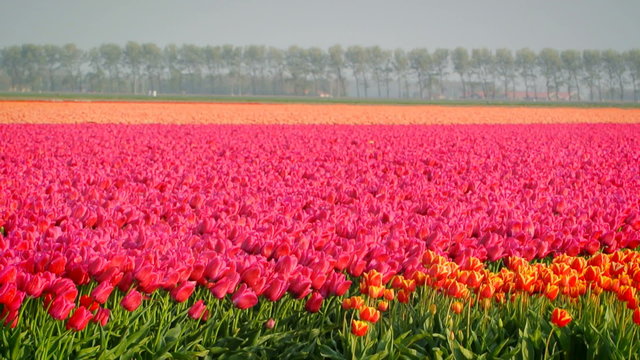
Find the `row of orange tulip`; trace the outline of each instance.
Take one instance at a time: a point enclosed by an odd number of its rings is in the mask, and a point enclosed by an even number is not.
[[[381,313],[388,309],[390,301],[397,300],[401,303],[408,303],[417,287],[426,286],[434,289],[445,295],[456,299],[451,305],[450,310],[457,315],[463,311],[465,302],[470,306],[477,304],[483,307],[490,306],[492,302],[500,304],[515,300],[517,295],[543,296],[552,302],[561,297],[575,300],[581,296],[598,296],[605,291],[616,294],[618,300],[625,303],[627,308],[633,311],[632,320],[640,326],[640,312],[638,294],[640,287],[640,253],[629,250],[623,250],[610,254],[599,253],[589,258],[561,255],[553,259],[550,264],[538,263],[530,263],[521,258],[511,257],[506,259],[506,266],[495,272],[490,271],[485,264],[474,258],[470,258],[466,263],[459,265],[428,249],[422,256],[422,269],[410,274],[393,276],[388,283],[384,284],[382,274],[374,270],[364,274],[360,284],[360,292],[366,299],[380,299],[377,309],[368,305],[366,300],[361,296],[355,296],[344,300],[341,306],[345,309],[354,309],[358,311],[360,320],[352,320],[352,333],[359,336],[365,335],[368,329],[368,323],[378,322]],[[565,309],[555,308],[551,316],[551,322],[557,326],[564,327],[572,321],[572,316]]]

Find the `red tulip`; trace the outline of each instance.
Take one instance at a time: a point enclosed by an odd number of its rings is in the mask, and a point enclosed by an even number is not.
[[[10,310],[6,308],[4,308],[0,314],[0,320],[3,320],[4,326],[8,326],[12,329],[16,327],[19,319],[19,311],[17,310]]]
[[[18,291],[16,284],[12,282],[13,283],[6,283],[1,286],[0,287],[0,304],[8,304],[12,302]]]
[[[103,327],[108,323],[110,315],[110,310],[106,308],[99,308],[97,312],[91,320],[93,322],[98,324]]]
[[[0,270],[0,284],[12,283],[16,281],[17,275],[17,270],[15,266],[6,266]]]
[[[94,300],[91,296],[84,295],[80,297],[80,305],[85,307],[91,311],[93,312],[99,308],[100,304]]]
[[[83,306],[78,308],[68,320],[66,326],[68,330],[80,331],[84,329],[87,325],[93,316],[91,312]]]
[[[315,313],[319,311],[321,307],[322,303],[324,299],[321,294],[317,292],[313,292],[310,297],[307,301],[305,305],[305,308],[308,312]]]
[[[640,308],[636,308],[633,313],[632,319],[635,324],[640,325]]]
[[[18,311],[21,306],[26,295],[27,294],[23,292],[19,290],[18,290],[13,298],[9,303],[5,304],[6,308],[12,311]]]

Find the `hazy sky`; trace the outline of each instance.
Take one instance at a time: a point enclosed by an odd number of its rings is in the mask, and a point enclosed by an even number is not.
[[[451,48],[458,46],[499,48],[504,47],[515,48],[528,47],[538,50],[544,47],[583,49],[587,48],[623,50],[640,47],[640,0],[340,0],[305,1],[301,0],[112,0],[104,1],[82,0],[0,0],[0,46],[26,43],[53,44],[75,43],[84,49],[107,42],[123,44],[127,41],[152,42],[162,46],[170,43],[219,44],[228,43],[236,45],[261,44],[284,48],[291,45],[327,47],[337,43],[344,45],[379,45],[386,48],[442,47]]]

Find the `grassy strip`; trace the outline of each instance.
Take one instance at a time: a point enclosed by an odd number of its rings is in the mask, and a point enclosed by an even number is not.
[[[500,100],[442,100],[428,101],[413,99],[334,98],[325,98],[301,96],[235,96],[213,95],[183,95],[171,94],[154,97],[143,95],[121,94],[95,94],[73,93],[0,93],[0,100],[48,100],[71,101],[105,101],[158,102],[190,102],[213,103],[236,103],[311,104],[341,104],[364,105],[431,105],[454,106],[484,106],[517,107],[560,107],[583,108],[640,108],[640,103],[624,102],[545,102],[508,101]]]

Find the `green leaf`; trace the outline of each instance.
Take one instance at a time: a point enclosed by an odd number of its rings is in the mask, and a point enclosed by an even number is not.
[[[95,346],[87,348],[81,349],[77,354],[76,360],[77,359],[94,359],[101,349],[101,346],[97,345],[99,346]]]
[[[456,341],[457,347],[456,349],[461,353],[463,357],[469,360],[476,359],[477,357],[473,352],[463,347],[460,343]]]
[[[328,358],[330,359],[341,360],[345,359],[343,355],[337,352],[326,345],[320,345],[319,348],[319,352],[322,357]]]
[[[180,339],[182,332],[181,326],[178,323],[176,326],[168,330],[165,335],[164,338],[165,343],[174,343],[178,341]]]

